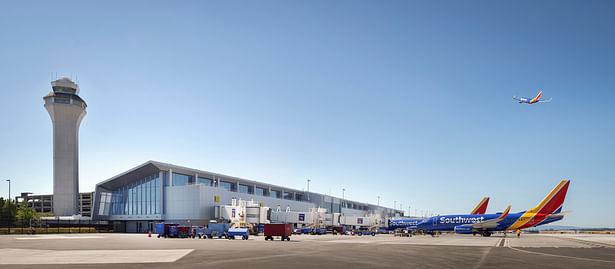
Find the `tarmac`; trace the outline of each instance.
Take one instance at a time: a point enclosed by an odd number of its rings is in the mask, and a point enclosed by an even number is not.
[[[499,235],[488,237],[465,235],[446,234],[436,237],[427,236],[397,237],[390,235],[362,236],[336,235],[292,235],[290,241],[265,241],[263,236],[252,236],[247,240],[205,239],[168,239],[152,237],[142,234],[98,234],[26,235],[12,235],[0,236],[0,268],[207,268],[225,268],[231,266],[238,266],[250,268],[494,268],[615,268],[615,235],[555,234],[522,234],[520,238],[510,234],[506,237]]]

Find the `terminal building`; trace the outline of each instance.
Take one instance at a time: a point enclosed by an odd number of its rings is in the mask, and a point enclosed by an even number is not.
[[[45,106],[51,118],[53,127],[53,195],[33,195],[24,192],[20,198],[20,203],[31,205],[38,212],[50,212],[59,218],[70,220],[86,218],[99,223],[111,223],[116,232],[139,232],[152,231],[156,222],[174,222],[186,225],[202,226],[213,220],[230,220],[221,213],[226,206],[235,206],[237,200],[249,201],[253,211],[256,207],[264,212],[268,208],[277,211],[267,211],[266,221],[286,221],[288,216],[297,212],[312,212],[319,216],[326,213],[338,217],[338,223],[368,225],[387,218],[403,215],[402,211],[371,204],[341,199],[337,197],[290,188],[159,162],[149,161],[121,174],[97,184],[93,193],[79,193],[78,135],[81,122],[86,114],[86,103],[79,95],[80,87],[69,78],[64,77],[51,82],[52,91],[43,97]],[[300,217],[292,223],[296,225],[306,224],[308,215],[297,213]],[[364,224],[362,216],[370,216]],[[282,208],[287,214],[281,213]]]
[[[273,209],[280,208],[293,211],[308,211],[313,208],[324,208],[328,212],[351,216],[378,215],[384,218],[403,215],[402,211],[362,202],[341,199],[337,197],[254,181],[155,161],[150,161],[96,185],[92,216],[93,220],[110,221],[117,232],[144,232],[152,229],[156,222],[174,222],[187,225],[205,225],[211,220],[216,220],[216,207],[220,205],[230,205],[234,199],[250,200]]]

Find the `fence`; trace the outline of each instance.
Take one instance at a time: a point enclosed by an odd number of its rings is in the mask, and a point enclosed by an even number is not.
[[[36,234],[59,233],[82,233],[105,232],[113,232],[113,227],[108,222],[104,221],[81,220],[45,219],[17,220],[0,219],[0,234]]]

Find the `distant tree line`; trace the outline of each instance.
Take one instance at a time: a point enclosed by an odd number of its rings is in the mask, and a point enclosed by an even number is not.
[[[11,201],[0,197],[0,219],[5,222],[20,222],[39,219],[41,217],[50,216],[54,215],[51,213],[38,213],[28,204],[17,204],[15,200],[11,199]]]

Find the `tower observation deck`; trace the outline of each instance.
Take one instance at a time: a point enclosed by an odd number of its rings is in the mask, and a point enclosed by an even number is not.
[[[78,96],[79,90],[79,86],[68,78],[63,77],[51,83],[53,91],[43,97],[45,102],[44,106],[51,117],[53,129],[53,213],[57,216],[69,216],[77,214],[78,210],[79,187],[78,152],[78,138],[80,125],[83,118],[86,114],[86,102]]]

